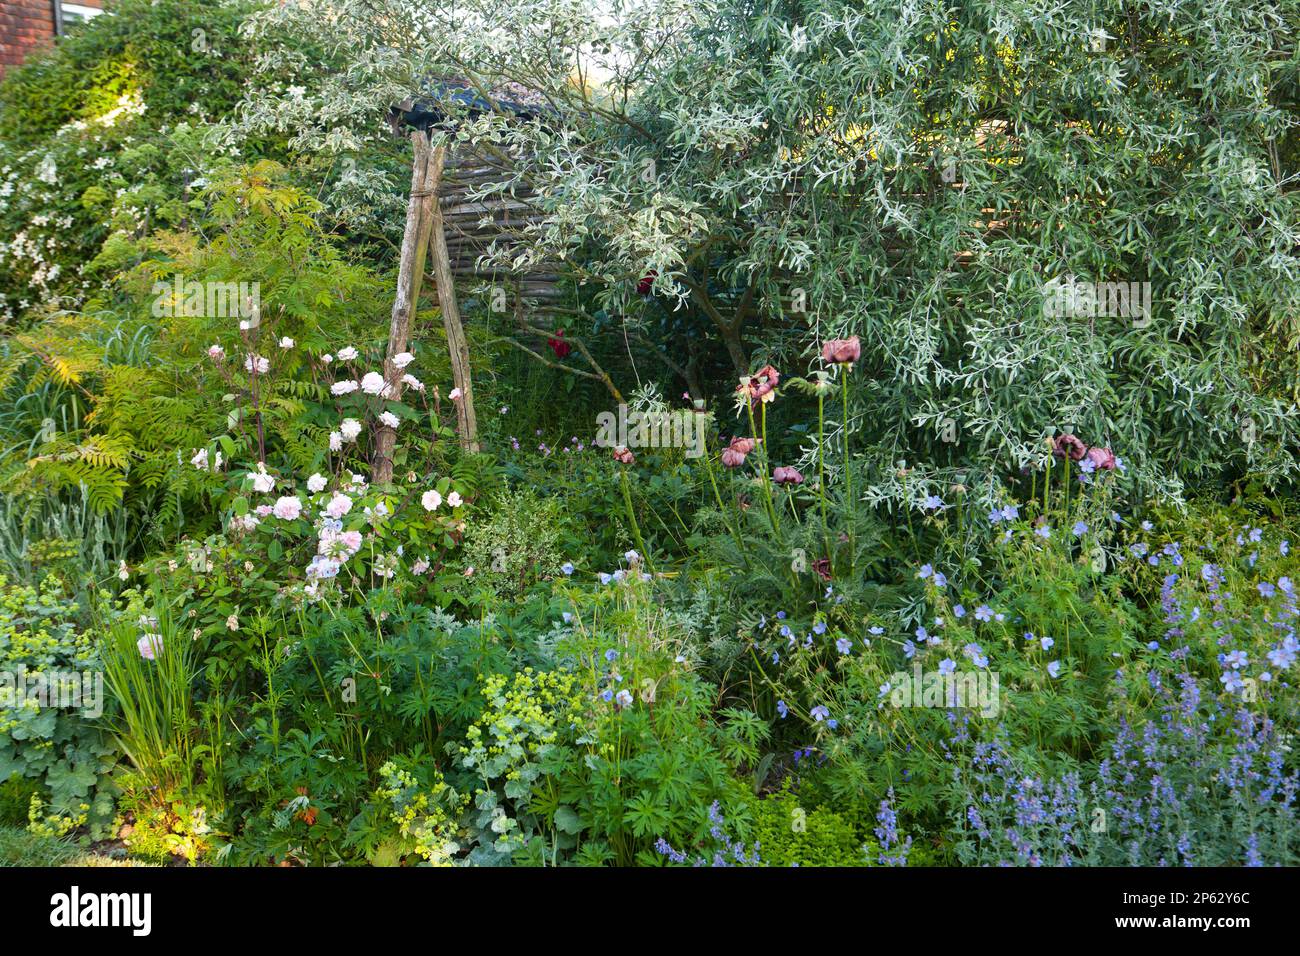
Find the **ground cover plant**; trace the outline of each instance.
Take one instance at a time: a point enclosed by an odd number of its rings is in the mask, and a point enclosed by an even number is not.
[[[1296,754],[1300,531],[1297,503],[1297,6],[1290,0],[1085,5],[640,0],[602,5],[538,0],[512,4],[331,0],[323,5],[109,1],[108,11],[0,81],[0,863],[225,866],[1268,866],[1300,863]],[[488,170],[437,219],[424,220],[410,165],[426,145],[444,161],[473,148]],[[454,251],[486,235],[452,282],[447,249],[412,240],[432,229]],[[413,133],[397,104],[434,117]]]

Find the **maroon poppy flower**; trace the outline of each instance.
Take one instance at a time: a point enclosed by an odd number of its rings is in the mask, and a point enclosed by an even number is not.
[[[1054,440],[1053,454],[1055,457],[1077,461],[1081,460],[1087,453],[1087,446],[1072,433],[1063,433]]]
[[[824,581],[831,581],[831,565],[829,559],[825,558],[820,558],[812,563],[812,568]]]
[[[652,290],[654,282],[658,275],[657,270],[651,269],[639,280],[637,287],[637,292],[639,295],[646,296],[650,294]]]
[[[858,336],[853,336],[847,339],[835,339],[827,341],[823,346],[822,355],[823,360],[830,364],[850,364],[859,360],[861,353],[860,341]]]
[[[723,450],[721,458],[723,465],[728,468],[734,468],[743,464],[747,455],[753,450],[755,443],[752,438],[733,438],[728,448]]]
[[[1116,457],[1108,447],[1092,447],[1087,451],[1087,456],[1097,469],[1107,470],[1112,471],[1116,469],[1117,463]]]
[[[570,353],[571,347],[564,339],[565,329],[558,329],[554,337],[548,338],[547,343],[558,358],[562,359]]]
[[[780,373],[772,365],[766,365],[755,374],[742,377],[736,391],[740,395],[749,399],[751,407],[756,408],[762,403],[774,402],[776,397],[775,391],[780,379]]]
[[[804,480],[802,474],[794,467],[780,466],[774,469],[773,480],[777,485],[794,485],[801,484]]]

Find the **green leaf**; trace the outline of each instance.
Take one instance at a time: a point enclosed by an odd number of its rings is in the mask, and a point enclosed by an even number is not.
[[[566,805],[557,808],[554,814],[554,820],[556,828],[565,833],[578,834],[586,827],[576,812],[570,807]]]

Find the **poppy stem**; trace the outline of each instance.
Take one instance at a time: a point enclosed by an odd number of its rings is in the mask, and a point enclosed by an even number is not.
[[[654,568],[635,517],[627,474],[626,466],[622,466],[620,470],[622,488],[626,511],[633,531],[634,537],[643,559],[650,572],[654,574]]]
[[[844,448],[844,472],[846,487],[846,495],[849,544],[849,566],[852,573],[855,563],[855,506],[852,493],[852,482],[850,466],[849,431],[848,377],[849,371],[852,367],[851,363],[842,367],[843,438]]]

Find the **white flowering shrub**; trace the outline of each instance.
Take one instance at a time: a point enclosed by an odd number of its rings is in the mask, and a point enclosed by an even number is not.
[[[394,358],[393,382],[384,377],[382,361],[349,345],[308,358],[301,367],[318,376],[327,395],[317,412],[333,415],[310,467],[268,467],[265,457],[243,462],[241,452],[265,452],[258,431],[262,397],[284,356],[299,348],[292,339],[267,334],[261,329],[241,329],[239,353],[230,354],[219,344],[210,345],[207,357],[224,378],[246,380],[247,402],[232,413],[233,431],[188,452],[191,467],[211,477],[212,493],[225,522],[224,533],[250,554],[265,555],[277,573],[271,576],[312,601],[340,585],[367,590],[402,575],[426,575],[441,569],[443,552],[456,547],[465,530],[463,488],[449,475],[436,475],[399,445],[397,453],[409,467],[388,486],[374,486],[368,478],[375,454],[375,440],[380,429],[395,429],[398,444],[407,434],[427,430],[417,445],[446,432],[428,398],[428,388],[409,369],[417,368],[414,354],[405,351]],[[270,357],[259,354],[262,342],[273,343],[277,354]],[[407,393],[399,398],[397,384]]]

